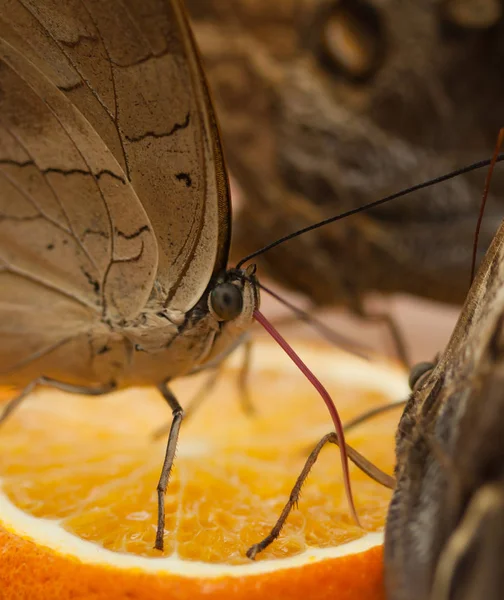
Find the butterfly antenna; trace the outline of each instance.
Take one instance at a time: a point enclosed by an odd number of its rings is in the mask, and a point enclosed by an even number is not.
[[[360,525],[353,498],[351,487],[348,462],[348,457],[342,423],[334,403],[331,397],[323,385],[305,364],[288,343],[257,308],[254,312],[254,317],[281,347],[315,388],[323,399],[328,409],[332,419],[340,445],[340,452],[343,475],[344,486],[351,514],[357,525]]]
[[[435,185],[481,168],[489,166],[492,162],[496,163],[504,160],[504,154],[500,154],[490,159],[482,160],[443,175],[405,189],[380,199],[321,221],[286,235],[248,255],[239,261],[236,268],[240,269],[244,263],[286,242],[299,236],[329,224],[387,203],[398,198],[408,195],[412,193]]]
[[[485,182],[475,233],[474,237],[473,248],[471,272],[470,284],[472,284],[475,275],[478,244],[479,236],[488,195],[493,172],[499,156],[499,152],[504,141],[504,128],[500,128],[493,156],[491,160]]]
[[[266,286],[258,282],[259,287],[293,312],[300,319],[305,322],[318,332],[323,337],[332,344],[333,344],[356,356],[365,360],[370,360],[370,356],[364,352],[358,344],[328,327],[322,322],[308,313],[297,307]]]

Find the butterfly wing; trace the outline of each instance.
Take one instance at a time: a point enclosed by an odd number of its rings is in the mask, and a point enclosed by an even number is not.
[[[430,600],[472,600],[476,599],[497,600],[501,598],[504,578],[500,559],[504,545],[504,490],[502,486],[494,483],[482,486],[472,498],[462,521],[450,538],[439,560]]]
[[[226,266],[230,238],[229,217],[230,210],[228,186],[217,129],[198,55],[182,5],[178,0],[70,1],[63,3],[48,0],[43,2],[25,2],[14,11],[3,11],[23,52],[71,101],[91,124],[110,149],[137,193],[152,225],[158,246],[159,257],[156,276],[157,289],[164,304],[175,310],[186,311],[199,300],[213,273]],[[130,230],[128,236],[139,230]]]
[[[397,483],[388,513],[385,543],[385,562],[388,593],[391,600],[418,600],[428,598],[440,558],[447,564],[453,556],[452,542],[460,537],[459,522],[471,501],[498,472],[496,466],[502,464],[502,426],[500,422],[502,411],[502,374],[504,306],[504,223],[499,229],[480,267],[448,346],[424,385],[411,396],[400,422],[396,440],[397,465],[396,469]]]
[[[0,43],[0,72],[2,92],[0,96],[0,257],[1,357],[2,371],[8,371],[88,329],[104,315],[134,315],[147,299],[158,257],[154,236],[144,235],[142,240],[122,240],[118,232],[133,225],[138,228],[150,227],[146,214],[116,161],[91,126],[62,94],[28,61],[3,39]]]
[[[198,301],[213,272],[226,265],[229,240],[229,195],[216,128],[188,25],[178,2],[2,2],[0,10],[1,63],[0,204],[0,356],[2,374],[48,354],[89,331],[97,323],[119,323],[135,318],[150,300],[184,312]]]

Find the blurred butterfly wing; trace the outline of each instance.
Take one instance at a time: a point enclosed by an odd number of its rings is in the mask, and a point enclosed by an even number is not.
[[[226,267],[230,235],[230,212],[228,184],[216,124],[198,56],[182,5],[178,0],[70,1],[62,3],[57,0],[25,1],[21,4],[4,3],[3,18],[9,22],[12,40],[76,106],[106,143],[136,191],[152,225],[158,246],[159,257],[156,276],[155,301],[175,310],[185,312],[199,300],[213,274]],[[123,231],[127,236],[139,235],[139,228],[130,227]]]
[[[104,317],[115,316],[134,317],[147,301],[154,279],[157,261],[157,248],[148,218],[119,164],[90,125],[65,97],[22,55],[5,41],[0,41],[0,373],[6,373],[42,356],[80,334],[89,330]],[[142,239],[123,239],[120,231],[143,230]]]

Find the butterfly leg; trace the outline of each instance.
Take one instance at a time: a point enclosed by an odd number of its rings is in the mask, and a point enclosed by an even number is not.
[[[297,505],[302,487],[318,457],[323,447],[328,443],[333,443],[339,446],[338,436],[335,432],[331,432],[323,437],[317,444],[310,454],[292,490],[288,500],[275,524],[268,535],[260,542],[252,546],[248,549],[246,554],[248,558],[255,559],[256,555],[270,545],[279,535],[292,509]],[[395,479],[378,468],[357,451],[347,444],[346,446],[349,459],[370,477],[382,485],[391,489],[395,488]]]
[[[248,337],[243,343],[244,351],[244,358],[238,374],[238,381],[239,397],[240,403],[245,414],[252,417],[256,411],[250,399],[249,390],[249,379],[251,358],[252,340]],[[184,420],[186,421],[193,415],[203,402],[211,393],[217,384],[219,379],[223,372],[223,365],[221,361],[218,365],[207,368],[211,372],[208,378],[194,396],[184,411]],[[171,428],[171,423],[163,425],[155,430],[152,434],[153,439],[156,440],[168,434]]]
[[[277,327],[299,326],[301,322],[308,324],[319,336],[335,346],[349,353],[369,361],[369,349],[357,342],[333,329],[328,326],[321,320],[315,317],[313,313],[317,310],[318,306],[312,303],[308,312],[302,311],[294,307],[297,312],[295,315],[288,315],[277,318],[272,322]]]
[[[249,416],[253,416],[256,414],[256,410],[251,400],[249,392],[250,380],[250,373],[252,354],[252,347],[253,343],[251,338],[247,338],[243,345],[244,350],[243,361],[239,370],[237,383],[239,392],[239,398],[242,409],[245,414]]]
[[[355,417],[344,423],[343,424],[343,431],[346,433],[375,417],[383,414],[395,409],[406,406],[408,398],[402,400],[398,400],[379,405],[364,412],[359,414]]]
[[[343,428],[345,433],[364,423],[374,417],[385,413],[400,407],[402,407],[407,403],[408,399],[407,399],[397,401],[389,402],[370,409],[358,415],[344,424]]]
[[[344,431],[345,433],[374,417],[395,409],[407,405],[409,398],[403,400],[395,401],[380,405],[362,413],[344,424]],[[411,390],[414,391],[420,386],[431,373],[440,358],[436,356],[433,362],[424,362],[416,364],[410,369],[409,384]]]
[[[255,409],[250,399],[249,391],[249,378],[252,354],[251,354],[253,342],[249,334],[245,334],[240,337],[237,343],[236,343],[224,353],[217,357],[218,363],[211,363],[217,367],[217,373],[209,378],[202,390],[198,393],[185,412],[185,418],[187,419],[188,415],[193,413],[195,408],[200,404],[205,394],[208,394],[215,384],[222,371],[221,366],[226,359],[240,346],[244,348],[243,359],[238,374],[238,386],[240,403],[245,414],[251,416],[255,414]],[[201,398],[197,403],[196,401],[201,393]]]
[[[249,393],[249,380],[251,361],[252,339],[247,335],[241,345],[244,351],[242,362],[238,372],[238,379],[237,383],[239,392],[239,399],[243,412],[247,415],[252,417],[255,413],[255,409],[251,401]],[[185,420],[194,413],[206,396],[208,396],[214,388],[223,372],[223,362],[229,355],[227,353],[220,363],[215,368],[214,372],[205,383],[205,384],[192,400],[185,411]],[[236,347],[234,345],[230,353],[234,351]]]
[[[387,313],[368,313],[365,308],[357,303],[357,315],[368,321],[383,324],[388,330],[394,344],[396,352],[401,362],[409,369],[411,368],[411,362],[404,337],[399,327],[393,317]]]
[[[237,383],[239,392],[239,400],[244,413],[251,416],[256,412],[250,399],[249,392],[249,379],[251,360],[252,340],[248,335],[242,345],[244,352],[242,362],[238,372],[238,379]],[[187,420],[201,404],[204,399],[209,395],[216,385],[220,377],[223,373],[223,361],[215,367],[213,372],[185,410],[184,418]]]
[[[220,366],[216,367],[212,367],[211,372],[209,376],[201,387],[196,393],[184,411],[184,420],[186,421],[199,407],[205,399],[212,391],[217,383],[222,371]],[[162,425],[152,433],[152,437],[155,441],[168,434],[172,428],[172,423],[170,422]]]
[[[180,428],[184,415],[184,411],[171,391],[170,391],[165,382],[157,387],[172,410],[172,421],[170,430],[162,469],[159,481],[157,486],[158,504],[158,519],[155,546],[154,548],[162,551],[164,546],[165,510],[164,500],[175,455]]]
[[[55,380],[42,376],[29,383],[18,395],[8,402],[0,416],[0,427],[5,421],[30,393],[38,386],[52,387],[63,391],[94,396],[106,394],[114,390],[116,386],[114,382],[98,388],[90,388],[82,386],[76,386]]]

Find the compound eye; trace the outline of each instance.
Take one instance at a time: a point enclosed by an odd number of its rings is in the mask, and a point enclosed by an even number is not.
[[[210,297],[210,308],[220,320],[229,321],[236,318],[241,314],[243,306],[243,296],[241,290],[236,286],[230,283],[224,283],[216,286],[212,291]]]
[[[419,388],[425,376],[431,372],[434,369],[435,365],[433,362],[420,362],[413,366],[411,369],[408,382],[411,390],[414,391]]]

